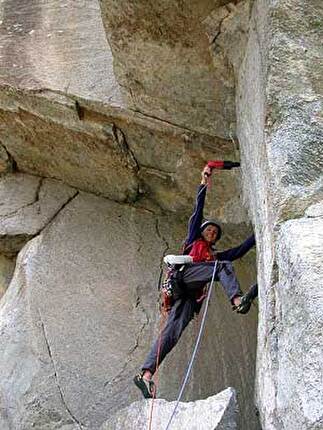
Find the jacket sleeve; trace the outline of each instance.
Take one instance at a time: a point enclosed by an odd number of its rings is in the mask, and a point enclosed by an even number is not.
[[[248,238],[240,245],[234,248],[233,248],[217,253],[217,256],[218,260],[225,261],[233,261],[244,256],[254,245],[255,247],[255,238],[254,234]]]
[[[200,185],[198,189],[194,208],[192,216],[190,218],[188,226],[188,233],[184,243],[184,247],[183,252],[184,254],[188,252],[188,249],[193,242],[200,236],[200,227],[202,223],[203,219],[203,212],[205,200],[206,195],[207,185]]]

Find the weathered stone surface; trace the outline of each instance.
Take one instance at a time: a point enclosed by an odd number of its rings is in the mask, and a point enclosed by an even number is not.
[[[176,414],[173,419],[170,427],[175,430],[196,430],[200,429],[207,430],[235,430],[238,428],[236,419],[237,411],[236,393],[231,387],[224,391],[207,399],[186,403],[180,402],[178,406]],[[149,422],[152,400],[133,403],[127,408],[120,411],[103,425],[100,430],[128,430],[145,429]],[[155,400],[152,418],[152,428],[161,429],[166,428],[171,415],[174,409],[176,402],[168,402],[158,399]]]
[[[13,171],[13,165],[12,158],[6,150],[1,144],[1,141],[0,143],[0,175],[11,171],[12,169]]]
[[[25,174],[15,173],[17,174],[8,174],[0,179],[0,251],[10,256],[16,254],[29,239],[39,233],[50,221],[56,214],[78,191],[66,186],[57,181],[45,179]]]
[[[215,68],[219,69],[222,63],[222,70],[217,70],[223,75],[231,74],[238,75],[239,68],[243,59],[248,38],[250,12],[252,4],[251,0],[243,0],[236,2],[227,2],[225,5],[213,10],[205,19],[203,22],[210,44],[210,49]],[[230,131],[234,132],[235,128]],[[235,87],[234,92],[235,95]]]
[[[148,119],[143,115],[126,110],[65,96],[51,92],[32,93],[4,87],[0,91],[0,137],[17,164],[19,170],[47,177],[59,179],[79,189],[92,192],[119,201],[153,202],[163,209],[186,213],[191,210],[193,203],[193,190],[196,186],[196,178],[207,159],[218,158],[223,159],[237,159],[236,149],[232,142],[189,131],[158,120]],[[213,200],[212,207],[216,208],[218,218],[237,211],[229,209],[234,205],[239,206],[239,177],[235,172],[223,173],[217,176],[216,193],[210,193]],[[229,201],[227,207],[223,210],[223,192]],[[238,222],[247,220],[244,215]]]
[[[303,218],[283,223],[277,240],[278,245],[279,277],[279,282],[276,286],[277,297],[275,306],[277,317],[275,328],[275,333],[277,341],[277,351],[276,401],[277,415],[281,428],[300,430],[305,429],[321,429],[323,425],[323,413],[322,409],[323,391],[322,379],[323,331],[323,216],[311,219]]]
[[[15,265],[15,259],[13,258],[9,258],[4,255],[0,255],[0,300],[10,283],[14,271]]]
[[[250,35],[244,62],[239,74],[239,90],[237,95],[238,113],[238,135],[241,144],[244,188],[256,228],[259,255],[258,266],[260,317],[258,334],[257,377],[257,399],[263,428],[276,430],[317,429],[322,427],[322,418],[317,408],[317,399],[322,399],[322,381],[318,382],[319,370],[316,374],[309,368],[318,369],[321,365],[322,357],[319,320],[321,316],[317,289],[322,265],[322,225],[319,219],[322,196],[323,160],[321,148],[322,134],[319,122],[319,111],[321,107],[321,92],[319,84],[322,75],[318,62],[320,55],[322,34],[319,22],[323,13],[321,3],[292,0],[281,2],[254,1]],[[310,219],[304,218],[305,213],[318,218]]]
[[[1,428],[13,427],[18,430],[27,428],[54,429],[69,425],[73,428],[83,427],[95,430],[115,412],[139,398],[140,394],[131,380],[140,367],[153,339],[158,332],[157,285],[162,254],[176,251],[187,228],[174,217],[159,217],[149,212],[82,193],[80,192],[56,217],[42,233],[26,245],[20,253],[14,278],[0,304],[0,364]],[[243,422],[249,422],[252,429],[255,418],[252,408],[256,320],[256,308],[246,317],[232,315],[229,304],[220,288],[216,288],[209,315],[205,334],[191,379],[183,400],[194,400],[212,395],[225,386],[236,386]],[[159,371],[159,396],[172,400],[176,398],[184,370],[190,357],[199,325],[194,321],[188,328],[177,346]],[[249,264],[253,265],[253,259],[250,255],[244,266],[238,263],[237,268],[243,288],[254,279]],[[224,241],[232,239],[229,234]]]
[[[56,178],[74,187],[122,202],[134,202],[137,208],[82,194],[74,198],[42,233],[21,251],[15,276],[0,306],[0,429],[76,429],[81,427],[95,430],[114,412],[138,398],[138,391],[132,385],[133,374],[138,370],[158,329],[156,284],[162,254],[170,247],[177,253],[186,228],[181,219],[192,207],[197,177],[205,161],[210,158],[238,159],[237,146],[229,137],[235,130],[233,58],[238,65],[244,41],[237,36],[239,18],[248,16],[246,7],[223,1],[205,1],[192,4],[175,2],[145,4],[144,12],[156,23],[155,12],[169,6],[162,17],[161,26],[167,32],[153,40],[143,40],[135,54],[131,53],[132,69],[122,71],[116,55],[117,79],[128,79],[134,95],[129,98],[130,107],[122,103],[118,86],[113,76],[111,56],[98,21],[98,6],[96,2],[21,2],[19,9],[13,0],[5,0],[0,6],[3,17],[0,33],[3,64],[0,80],[0,141],[4,148],[0,160],[10,158],[19,170],[49,178]],[[227,386],[237,387],[243,426],[256,430],[257,424],[252,405],[257,311],[255,306],[248,317],[233,315],[222,292],[216,288],[204,339],[184,399],[191,400],[212,395]],[[240,207],[240,175],[236,172],[221,172],[210,191],[206,213],[227,223],[228,235],[223,239],[226,245],[236,244],[248,234],[243,223],[248,220]],[[199,326],[193,322],[160,371],[159,394],[171,400],[175,399]],[[254,280],[254,255],[236,266],[244,289]],[[144,26],[126,39],[120,54],[124,61],[127,51],[149,33],[147,17],[142,16]],[[234,47],[230,58],[226,52],[224,30],[232,37]],[[142,10],[143,2],[134,2],[125,13]],[[122,2],[114,2],[114,11],[120,11],[123,20]],[[159,215],[166,210],[177,212],[176,217]],[[221,46],[221,52],[214,50],[214,37]],[[38,207],[33,197],[25,205]],[[165,43],[164,35],[171,38]]]
[[[181,25],[175,32],[180,38],[173,46],[156,39],[174,60],[172,64],[157,51],[158,61],[164,62],[164,66],[147,70],[159,74],[143,92],[149,99],[160,87],[165,97],[168,77],[164,72],[165,67],[176,77],[170,85],[166,116],[172,115],[173,119],[169,121],[162,116],[155,119],[152,110],[135,112],[121,101],[117,84],[113,75],[111,54],[99,16],[98,2],[67,2],[56,0],[46,4],[37,1],[30,5],[24,0],[17,11],[13,0],[6,0],[1,4],[2,16],[0,27],[0,52],[4,66],[0,81],[0,141],[3,145],[0,157],[0,169],[7,169],[7,156],[22,171],[42,176],[59,179],[82,190],[99,194],[117,201],[138,201],[149,208],[159,206],[164,210],[187,212],[192,204],[193,178],[208,158],[237,158],[237,149],[232,141],[216,137],[207,129],[215,124],[228,131],[219,135],[227,137],[234,135],[233,77],[223,52],[219,58],[220,64],[212,65],[216,58],[211,56],[210,40],[221,26],[221,20],[210,30],[210,23],[198,22],[208,16],[222,17],[224,4],[228,3],[228,23],[236,20],[235,8],[231,2],[204,1],[200,4],[188,5],[172,4],[163,15],[163,25],[167,28],[169,37],[172,18]],[[110,15],[122,13],[112,26],[117,32],[116,23],[132,11],[143,10],[139,2],[121,12],[122,2],[115,2],[113,8],[109,8]],[[228,194],[235,196],[239,193],[239,185],[226,174],[219,181],[219,190],[225,187]],[[145,5],[144,10],[156,19],[155,12],[166,6],[155,3],[149,8]],[[176,112],[186,118],[182,127],[174,125]],[[231,200],[224,215],[236,212],[230,209],[240,204]],[[192,32],[179,33],[180,28],[186,27],[191,19]],[[185,82],[176,71],[176,63],[186,77]],[[178,49],[184,53],[183,63],[178,61]],[[173,9],[180,12],[177,17],[173,15]],[[141,56],[136,52],[136,62]],[[188,88],[183,91],[183,81]],[[221,208],[217,201],[214,207]],[[136,64],[128,59],[128,64]],[[233,33],[234,26],[229,26]],[[130,35],[127,39],[132,44]]]
[[[97,428],[119,402],[124,405],[128,396],[125,380],[121,385],[120,379],[130,363],[130,373],[134,372],[133,358],[137,357],[142,336],[147,332],[148,319],[154,310],[151,285],[158,272],[158,264],[152,272],[144,250],[148,249],[152,259],[159,261],[161,252],[166,246],[163,240],[156,237],[155,221],[149,213],[125,208],[91,196],[79,196],[72,201],[54,221],[53,225],[24,248],[19,258],[18,270],[1,305],[1,323],[2,343],[1,382],[2,411],[11,415],[1,418],[15,428],[58,428],[68,424],[79,429],[79,422],[92,429]],[[119,238],[123,233],[127,238],[126,246]],[[141,220],[146,236],[135,226],[140,225]],[[104,385],[115,378],[118,382],[111,385]],[[137,265],[143,269],[136,272]]]
[[[1,65],[0,84],[6,83],[16,87],[33,89],[48,88],[119,106],[123,105],[118,84],[115,79],[112,66],[112,55],[105,36],[100,13],[99,5],[96,0],[90,2],[82,0],[74,1],[53,0],[49,2],[21,0],[18,9],[15,0],[4,0],[0,6],[0,51]]]
[[[114,58],[114,68],[118,81],[127,97],[128,105],[134,109],[151,116],[200,132],[228,138],[231,131],[234,135],[235,125],[234,76],[225,56],[211,57],[209,40],[206,34],[203,22],[211,14],[222,17],[222,9],[218,7],[229,1],[215,2],[210,0],[183,2],[178,0],[148,1],[130,2],[126,0],[115,1],[111,0],[102,0],[101,4],[103,20]],[[213,40],[221,30],[221,21],[213,34]]]

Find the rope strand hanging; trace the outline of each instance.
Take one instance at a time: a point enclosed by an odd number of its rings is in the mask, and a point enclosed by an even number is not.
[[[169,430],[172,421],[174,417],[180,401],[183,393],[191,371],[196,354],[198,349],[202,334],[205,324],[208,307],[215,279],[216,270],[217,266],[217,262],[215,262],[214,267],[212,278],[208,291],[200,327],[198,335],[192,355],[183,381],[174,409],[165,430]]]

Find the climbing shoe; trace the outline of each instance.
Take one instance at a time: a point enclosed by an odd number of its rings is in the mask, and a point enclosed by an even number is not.
[[[142,373],[138,373],[133,379],[135,384],[141,391],[145,399],[153,398],[155,394],[155,385],[153,381],[151,380],[149,381],[144,378]]]
[[[237,313],[242,314],[247,314],[249,311],[253,300],[251,296],[248,293],[241,297],[241,303],[236,309]]]

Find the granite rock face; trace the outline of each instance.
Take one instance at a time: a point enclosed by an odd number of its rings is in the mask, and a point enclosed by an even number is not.
[[[171,423],[171,428],[175,430],[197,430],[203,428],[203,430],[235,430],[238,428],[236,419],[237,411],[236,393],[231,387],[224,391],[214,396],[204,400],[199,400],[187,403],[180,402],[178,406],[177,411]],[[103,425],[100,430],[129,430],[142,429],[146,428],[150,418],[151,400],[132,403],[128,408],[120,411]],[[175,406],[176,402],[167,402],[158,398],[154,403],[154,408],[152,418],[152,428],[161,429],[166,428]]]
[[[220,32],[222,20],[231,12],[226,9],[223,17],[220,6],[230,1],[220,2],[207,0],[179,1],[168,0],[156,1],[101,0],[103,22],[113,54],[116,77],[131,108],[152,117],[156,117],[191,130],[196,130],[203,133],[228,138],[235,128],[234,75],[226,56],[221,55],[212,58],[210,46]],[[204,22],[212,14],[221,17],[214,29],[210,44]]]
[[[321,93],[321,2],[294,0],[206,1],[100,1],[103,25],[98,2],[22,1],[4,0],[0,6],[0,53],[2,65],[0,80],[0,174],[6,174],[1,178],[0,225],[0,295],[7,287],[15,263],[14,256],[20,249],[13,278],[0,303],[0,429],[99,429],[113,413],[119,422],[134,409],[118,412],[139,397],[131,381],[158,330],[156,280],[160,272],[162,254],[177,251],[186,229],[183,219],[191,208],[199,171],[208,158],[238,158],[237,133],[241,151],[243,192],[257,236],[260,319],[258,338],[256,397],[263,430],[314,430],[322,428],[321,334],[322,266],[322,135],[320,125]],[[236,386],[243,430],[258,428],[252,407],[254,379],[256,308],[246,317],[231,314],[223,293],[216,287],[201,348],[184,399],[188,401],[210,396],[228,386]],[[241,208],[239,172],[221,173],[210,191],[206,213],[223,221],[226,232],[223,248],[246,238],[248,218]],[[159,395],[169,400],[175,399],[199,326],[193,321],[160,371]],[[244,290],[255,279],[253,254],[235,265]],[[29,175],[9,174],[17,170]]]
[[[158,217],[150,212],[83,193],[79,193],[66,205],[37,237],[28,242],[19,253],[14,277],[0,304],[0,428],[28,429],[85,428],[96,430],[115,412],[141,397],[132,380],[142,363],[153,339],[158,332],[157,284],[162,255],[176,250],[186,228],[173,217]],[[255,317],[247,318],[230,314],[230,305],[218,287],[210,311],[205,334],[191,380],[183,400],[194,400],[212,395],[224,386],[237,386],[243,421],[252,423],[252,379],[245,380],[241,375],[252,375],[254,366],[256,308],[252,312]],[[190,357],[199,324],[192,322],[179,343],[160,370],[158,391],[161,397],[171,399],[176,397],[184,369]],[[250,270],[241,265],[236,268],[242,281],[250,281]],[[248,336],[242,338],[236,329],[237,323]],[[126,236],[126,242],[119,239]],[[235,366],[227,367],[233,361]]]
[[[323,179],[322,132],[319,115],[321,107],[322,93],[320,87],[321,73],[319,62],[322,34],[319,22],[323,14],[321,3],[290,0],[285,2],[265,1],[254,1],[250,32],[245,58],[240,71],[237,99],[238,117],[238,134],[241,145],[244,188],[256,228],[259,257],[258,264],[258,275],[260,286],[260,316],[258,336],[257,375],[257,400],[263,429],[305,430],[322,428],[322,409],[319,405],[323,397],[320,367],[322,362],[322,318],[320,305],[322,298],[322,215],[321,204],[323,195],[322,184]]]
[[[0,253],[4,254],[10,257],[16,255],[26,242],[41,231],[61,209],[65,204],[77,194],[77,190],[68,187],[57,181],[45,179],[25,174],[8,174],[0,179]]]
[[[49,2],[21,0],[18,9],[15,0],[4,0],[0,6],[0,47],[1,65],[0,84],[8,84],[16,87],[34,90],[45,88],[70,93],[81,97],[98,100],[119,106],[123,104],[119,87],[114,75],[112,65],[112,56],[105,35],[101,18],[99,5],[97,1],[87,2],[83,0],[73,1],[53,0]]]
[[[74,187],[119,201],[137,202],[150,208],[158,206],[163,210],[186,212],[192,207],[192,187],[195,187],[194,177],[208,158],[238,159],[237,144],[231,139],[235,134],[233,74],[224,55],[219,56],[220,65],[214,66],[215,57],[212,53],[212,41],[219,30],[223,18],[232,8],[221,10],[226,2],[205,1],[200,4],[184,5],[181,13],[181,3],[169,4],[170,8],[163,13],[166,39],[154,40],[158,44],[146,56],[149,68],[140,71],[139,52],[132,53],[130,65],[149,80],[149,73],[153,72],[149,86],[137,98],[149,98],[162,92],[162,110],[166,115],[154,113],[153,108],[159,104],[151,102],[151,111],[134,105],[126,98],[122,100],[112,65],[112,55],[104,33],[97,2],[68,2],[56,0],[48,4],[38,1],[31,6],[23,1],[18,12],[12,0],[7,0],[1,4],[0,51],[4,66],[0,79],[0,172],[10,170],[12,165],[25,172],[61,180]],[[105,26],[114,15],[113,31],[130,33],[122,40],[131,43],[131,29],[124,24],[142,19],[147,24],[164,5],[151,2],[151,9],[140,3],[122,9],[122,2],[116,2],[112,5],[102,2],[102,7]],[[217,201],[214,207],[219,208],[216,216],[235,214],[230,208],[240,206],[237,196],[241,190],[235,175],[223,175],[219,180],[219,190],[226,189],[230,197],[225,209]],[[191,21],[192,35],[187,32],[177,42],[180,32],[175,33],[175,43],[168,44],[172,19],[183,29]],[[115,52],[114,63],[117,72],[119,53],[125,62],[128,47],[117,46],[109,40]],[[210,16],[220,18],[213,27],[205,19]],[[150,17],[136,16],[140,11],[151,11]],[[174,79],[170,82],[168,96],[166,90],[171,73]],[[222,130],[217,133],[212,129],[215,124]],[[176,61],[183,52],[183,63]],[[187,76],[183,88],[182,72]],[[123,20],[127,21],[118,28],[116,24]],[[176,111],[183,120],[175,120]],[[131,69],[122,72],[130,77]],[[158,66],[149,67],[158,59]],[[177,19],[172,10],[180,12]],[[169,62],[168,75],[164,68]],[[121,85],[122,78],[116,73]]]
[[[279,364],[277,371],[277,408],[282,428],[295,429],[321,429],[323,424],[322,407],[322,377],[321,366],[323,350],[322,344],[323,322],[323,294],[322,290],[323,268],[323,253],[322,249],[323,237],[323,213],[319,217],[311,218],[304,217],[300,219],[287,221],[283,223],[278,237],[279,283],[276,287],[277,291],[276,311],[279,316],[276,327],[277,335],[277,360]]]

